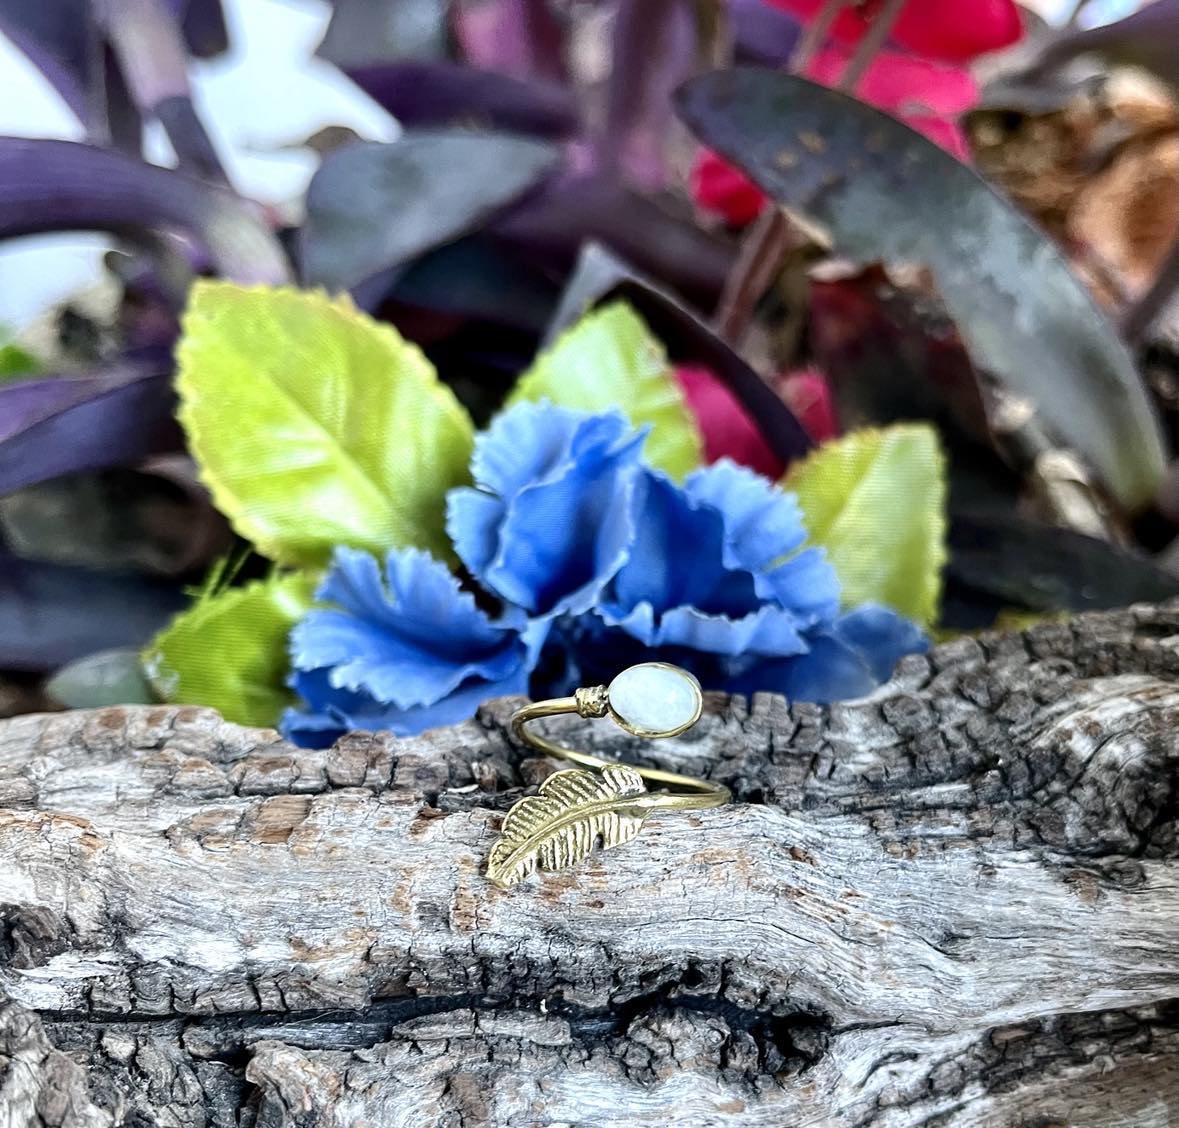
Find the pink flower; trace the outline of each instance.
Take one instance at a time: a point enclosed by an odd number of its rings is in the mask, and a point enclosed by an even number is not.
[[[710,464],[726,457],[773,480],[781,478],[786,468],[785,463],[769,447],[759,428],[733,393],[710,369],[699,365],[680,365],[674,372],[703,437],[705,460]],[[830,387],[824,375],[817,368],[809,367],[783,372],[772,384],[815,443],[821,443],[840,433]]]
[[[882,51],[874,57],[857,86],[856,94],[861,100],[906,120],[910,114],[928,114],[953,117],[974,106],[979,99],[979,88],[971,74],[962,67],[891,51]],[[818,52],[807,67],[807,77],[828,87],[835,87],[851,58],[851,50],[837,46],[830,46]]]
[[[731,226],[742,227],[751,222],[760,212],[766,201],[764,193],[740,171],[713,151],[704,149],[700,153],[691,172],[690,188],[693,198],[699,207],[706,211],[720,216]]]
[[[1017,42],[1024,33],[1018,7],[1014,0],[908,0],[892,29],[890,39],[914,52],[933,58],[962,62]],[[855,44],[867,31],[880,6],[880,0],[855,0],[843,9],[833,26],[833,38],[845,44]],[[774,4],[807,22],[824,7],[824,0],[770,0]]]
[[[776,390],[815,443],[820,444],[839,435],[837,416],[829,383],[823,373],[814,367],[806,367],[782,373],[775,382]]]
[[[760,430],[732,391],[706,367],[695,365],[682,365],[675,368],[675,374],[703,437],[705,458],[708,464],[727,457],[773,480],[780,479],[786,466],[769,447]]]
[[[858,98],[899,118],[958,159],[966,162],[970,154],[964,137],[955,118],[977,102],[979,90],[972,76],[964,69],[886,50],[875,56],[857,88]],[[730,226],[743,227],[759,214],[766,197],[747,177],[715,153],[703,149],[691,174],[691,193],[699,207],[724,219]],[[843,47],[830,47],[816,54],[808,69],[808,77],[824,85],[835,86],[851,54]]]

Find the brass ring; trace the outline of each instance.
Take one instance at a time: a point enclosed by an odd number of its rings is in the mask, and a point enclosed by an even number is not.
[[[578,689],[573,696],[534,703],[519,709],[510,720],[514,738],[554,757],[571,761],[583,767],[555,772],[543,781],[536,795],[519,800],[506,814],[500,836],[489,853],[486,876],[506,889],[538,869],[565,869],[583,860],[599,840],[606,849],[636,837],[647,815],[654,811],[680,811],[719,807],[731,801],[731,791],[722,785],[666,771],[630,766],[555,743],[528,728],[529,723],[547,717],[572,713],[587,718],[610,718],[628,733],[650,739],[673,737],[692,727],[700,718],[704,701],[699,684],[690,673],[667,663],[649,662],[627,668],[607,686]],[[646,783],[661,785],[659,790],[649,792]]]

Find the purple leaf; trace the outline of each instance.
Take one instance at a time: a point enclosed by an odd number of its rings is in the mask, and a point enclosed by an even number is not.
[[[764,0],[729,0],[728,9],[735,54],[738,61],[777,68],[785,66],[791,57],[802,32],[799,22],[783,10]]]
[[[785,464],[804,456],[814,446],[804,429],[774,390],[693,311],[676,297],[646,278],[602,248],[591,243],[584,248],[577,267],[569,281],[547,333],[550,340],[574,322],[589,308],[611,299],[623,298],[635,307],[677,363],[699,363],[707,368],[729,387],[759,427],[770,448]]]
[[[949,530],[949,555],[945,576],[946,587],[942,626],[971,630],[990,625],[999,611],[1009,609],[1045,613],[1063,610],[1082,611],[1121,607],[1140,602],[1159,602],[1179,595],[1179,579],[1139,553],[1056,526],[1048,526],[1008,512],[951,512]]]
[[[495,241],[477,233],[441,247],[417,259],[399,276],[383,298],[399,305],[485,322],[495,326],[538,335],[543,332],[552,314],[558,293],[556,285],[542,272],[532,269]]]
[[[61,96],[74,114],[89,128],[94,124],[95,102],[92,95],[95,84],[94,62],[97,55],[98,39],[88,0],[0,0],[0,29],[33,63]]]
[[[156,455],[136,465],[67,474],[0,497],[0,522],[8,548],[21,557],[106,571],[127,569],[177,577],[198,575],[233,548],[234,537],[226,519],[216,510],[207,490],[197,481],[194,463],[182,454]]]
[[[647,190],[661,189],[667,183],[666,148],[674,121],[672,95],[675,89],[695,71],[697,55],[696,17],[686,0],[620,0],[616,13],[612,41],[612,67],[607,90],[605,115],[593,149],[600,167],[608,171],[622,171],[626,179]]]
[[[208,252],[218,273],[237,282],[278,284],[289,280],[289,262],[273,234],[256,217],[252,208],[230,192],[171,170],[148,165],[126,155],[67,141],[0,137],[0,238],[62,230],[103,230],[118,233],[175,228],[195,239]]]
[[[551,82],[526,81],[487,71],[478,70],[450,61],[412,61],[348,68],[348,77],[407,128],[450,124],[458,120],[477,123],[481,126],[542,137],[561,138],[576,132],[580,124],[576,97],[571,90]]]
[[[96,21],[92,4],[85,0],[0,0],[0,29],[27,56],[59,94],[84,127],[88,138],[96,144],[110,144],[134,154],[140,152],[142,123],[127,91],[125,79]]]
[[[102,92],[105,99],[105,121],[102,128],[94,127],[87,130],[88,139],[94,144],[107,145],[137,158],[142,156],[144,120],[128,88],[126,79],[112,50],[108,45],[102,48],[101,55],[102,76],[101,81]]]
[[[559,153],[553,146],[534,140],[500,134],[480,134],[457,131],[434,131],[406,134],[393,143],[357,143],[326,156],[307,193],[307,217],[302,244],[302,269],[305,282],[345,290],[384,270],[402,264],[481,225],[490,216],[526,191],[557,163]]]
[[[0,496],[34,483],[77,471],[137,462],[148,455],[179,448],[182,442],[172,414],[171,363],[161,361],[124,361],[88,376],[51,377],[0,386]]]
[[[500,73],[521,79],[541,79],[560,84],[567,80],[564,52],[565,33],[547,0],[497,0],[479,5],[459,5],[452,18],[456,36],[464,59],[473,67]]]
[[[644,271],[676,287],[703,307],[714,303],[734,259],[734,248],[728,240],[700,229],[687,214],[682,219],[606,175],[592,174],[567,174],[549,179],[540,189],[491,224],[489,230],[560,271],[571,268],[585,240],[596,240]]]
[[[447,23],[450,0],[335,0],[334,11],[316,54],[344,70],[402,59],[436,60],[446,57],[449,37]]]
[[[65,663],[102,649],[144,645],[189,600],[180,587],[129,573],[110,573],[22,559],[0,552],[0,668],[36,672],[52,670]]]
[[[183,35],[189,51],[195,56],[202,59],[214,58],[229,49],[229,36],[225,21],[221,0],[167,0],[175,16],[180,22]]]
[[[1147,504],[1161,478],[1166,458],[1158,419],[1131,356],[1052,243],[970,169],[901,122],[849,96],[795,76],[759,68],[740,68],[693,78],[678,94],[680,112],[701,141],[738,165],[772,198],[827,230],[837,253],[858,262],[882,261],[926,264],[974,364],[1018,397],[1033,404],[1045,431],[1056,441],[1081,453],[1110,492],[1130,511]]]

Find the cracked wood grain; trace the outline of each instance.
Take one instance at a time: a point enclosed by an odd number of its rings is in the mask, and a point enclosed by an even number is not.
[[[1167,1125],[1179,1120],[1179,604],[1092,615],[1018,634],[959,640],[904,663],[872,698],[823,709],[771,698],[710,697],[701,724],[679,738],[649,746],[583,720],[561,721],[591,750],[713,778],[734,789],[731,807],[651,819],[635,842],[503,892],[481,872],[504,810],[553,766],[512,746],[505,732],[514,701],[491,702],[473,722],[410,739],[355,733],[327,751],[305,751],[197,708],[126,708],[13,718],[0,733],[0,1128],[100,1126],[537,1125]]]

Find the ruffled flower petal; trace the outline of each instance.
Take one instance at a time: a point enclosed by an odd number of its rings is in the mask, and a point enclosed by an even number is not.
[[[724,655],[792,656],[806,650],[802,632],[837,612],[839,583],[822,550],[804,547],[806,534],[796,499],[753,472],[726,460],[692,473],[681,488],[659,473],[645,471],[636,498],[636,534],[626,561],[604,591],[597,610],[603,621],[652,647],[678,647]]]
[[[405,709],[376,701],[368,695],[352,693],[331,686],[327,671],[314,671],[296,674],[293,685],[310,707],[304,710],[288,709],[281,720],[280,731],[290,741],[304,747],[324,747],[349,731],[388,731],[400,736],[412,735],[434,728],[459,723],[472,717],[481,703],[493,696],[526,695],[528,687],[528,671],[522,668],[494,687],[474,678],[435,703]]]
[[[929,645],[927,637],[914,623],[886,607],[871,603],[863,604],[841,616],[832,626],[831,633],[839,642],[857,651],[863,657],[875,682],[882,682],[889,677],[900,658],[908,654],[925,652]]]
[[[448,496],[447,529],[463,562],[480,582],[504,599],[538,616],[588,611],[603,586],[622,564],[631,536],[631,497],[646,430],[634,430],[618,411],[594,416],[544,403],[520,403],[499,416],[488,432],[478,438],[472,467],[477,488],[460,487]]]
[[[726,565],[724,517],[712,505],[696,501],[666,476],[649,470],[643,472],[636,495],[636,532],[626,560],[604,592],[599,606],[608,623],[622,623],[639,604],[650,604],[656,616],[679,606],[692,606],[708,614],[742,617],[757,610],[759,603],[752,574]]]
[[[613,625],[652,648],[678,647],[710,654],[729,656],[748,655],[780,656],[804,653],[807,648],[798,616],[791,611],[766,603],[754,611],[739,618],[707,613],[691,606],[676,607],[657,616],[650,603],[641,603]]]
[[[822,704],[865,696],[889,677],[897,661],[906,654],[923,652],[929,641],[914,624],[882,606],[866,604],[842,616],[830,624],[807,635],[808,650],[798,657],[760,662],[746,658],[733,664],[727,687],[734,692],[752,693],[760,690],[784,694],[789,699]]]
[[[350,729],[386,730],[406,734],[469,717],[480,701],[499,695],[524,692],[548,630],[548,623],[528,620],[515,608],[498,620],[491,620],[443,564],[416,548],[389,552],[383,569],[368,552],[339,548],[317,597],[330,606],[313,608],[291,632],[292,682],[305,707],[287,711],[281,730],[295,741],[319,747]]]
[[[838,579],[821,548],[802,548],[807,535],[796,496],[773,485],[764,478],[726,460],[691,474],[683,486],[688,497],[708,504],[721,514],[724,527],[724,561],[727,567],[752,572],[758,594],[811,619],[831,616],[837,608],[840,589]]]
[[[376,559],[366,551],[338,548],[328,574],[316,597],[331,608],[311,610],[292,631],[292,663],[296,670],[331,668],[330,681],[336,688],[368,694],[381,703],[407,708],[435,703],[472,677],[495,683],[519,669],[525,651],[519,635],[524,619],[494,624],[442,563],[417,548],[388,553],[383,575]]]

